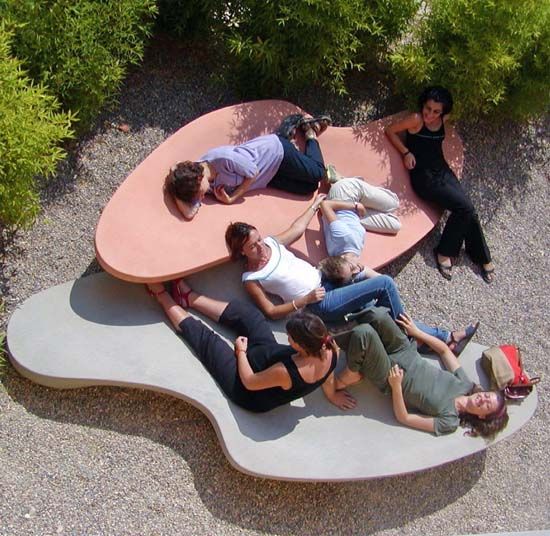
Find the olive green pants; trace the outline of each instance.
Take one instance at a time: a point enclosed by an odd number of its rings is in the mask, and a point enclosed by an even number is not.
[[[387,308],[381,307],[372,307],[357,319],[361,323],[352,330],[346,354],[348,368],[355,372],[359,372],[374,383],[381,391],[388,392],[389,387],[387,381],[390,369],[395,364],[406,370],[418,355],[416,349],[416,343],[411,342],[391,317]]]

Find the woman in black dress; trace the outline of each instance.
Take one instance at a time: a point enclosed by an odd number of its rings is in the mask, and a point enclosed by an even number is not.
[[[199,359],[216,381],[228,398],[238,405],[252,412],[264,412],[307,395],[320,386],[330,402],[342,409],[355,408],[355,400],[345,391],[335,389],[334,372],[338,355],[338,348],[330,336],[322,320],[310,313],[295,313],[286,324],[289,346],[277,343],[267,322],[261,312],[252,304],[237,300],[222,302],[197,293],[181,279],[173,283],[171,296],[161,283],[148,284],[149,293],[156,298],[176,330],[191,346]],[[217,334],[186,311],[186,307],[191,307],[236,332],[237,336],[233,349]]]
[[[457,258],[463,242],[466,252],[474,262],[480,266],[483,279],[488,283],[492,283],[494,279],[494,265],[475,209],[469,197],[444,158],[442,146],[445,135],[444,125],[452,108],[453,101],[450,92],[443,87],[433,86],[425,89],[419,97],[419,112],[413,113],[387,127],[385,131],[392,144],[402,154],[405,167],[409,170],[413,189],[418,196],[450,211],[450,215],[445,226],[439,243],[434,251],[438,270],[444,278],[450,280],[452,276],[452,259]],[[405,142],[400,138],[399,133],[406,133]]]

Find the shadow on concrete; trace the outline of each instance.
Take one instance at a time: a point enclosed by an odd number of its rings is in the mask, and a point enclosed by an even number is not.
[[[298,483],[265,480],[248,476],[233,469],[222,454],[217,438],[208,420],[199,410],[175,398],[147,391],[100,387],[61,391],[36,385],[21,377],[10,367],[3,381],[9,396],[28,411],[41,418],[111,431],[128,437],[129,443],[132,436],[143,437],[171,449],[186,461],[194,477],[194,485],[204,504],[213,516],[236,525],[245,530],[258,530],[269,534],[358,533],[366,534],[387,529],[394,529],[444,508],[461,498],[477,483],[484,469],[486,456],[484,452],[427,471],[403,476],[359,482],[333,483]],[[347,528],[332,525],[337,518],[349,520]],[[254,509],[248,509],[246,505],[255,505]]]

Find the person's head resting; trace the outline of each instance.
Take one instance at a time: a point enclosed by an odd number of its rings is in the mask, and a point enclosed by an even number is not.
[[[330,256],[320,261],[317,267],[321,272],[323,279],[337,286],[341,286],[350,282],[355,274],[354,265],[345,258],[341,256]]]
[[[504,429],[508,423],[509,417],[504,396],[501,392],[491,391],[479,391],[469,395],[465,411],[460,414],[460,419],[461,425],[470,429],[468,434],[475,437],[480,436],[487,438],[491,438]]]
[[[430,100],[442,105],[441,118],[451,112],[453,107],[453,99],[449,90],[440,86],[431,86],[425,88],[420,95],[418,99],[418,109],[421,114],[425,106]]]
[[[231,256],[231,260],[234,261],[241,260],[250,256],[244,250],[245,244],[257,235],[257,237],[261,242],[261,239],[257,230],[254,226],[241,222],[230,223],[226,230],[225,237],[226,244]]]
[[[177,163],[171,168],[165,180],[165,187],[167,192],[176,199],[178,199],[186,203],[192,203],[203,198],[208,188],[208,184],[204,184],[203,178],[204,172],[202,164],[197,162],[187,161]]]
[[[334,343],[323,321],[317,316],[311,313],[303,311],[299,311],[290,316],[286,324],[286,330],[289,337],[289,342],[291,345],[296,344],[310,356],[321,357],[322,350],[329,348],[334,349]]]

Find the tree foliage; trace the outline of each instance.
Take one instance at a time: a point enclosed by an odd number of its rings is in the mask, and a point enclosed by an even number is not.
[[[455,113],[460,116],[497,115],[521,118],[547,111],[550,99],[550,2],[546,0],[429,0],[418,18],[418,25],[413,28],[409,39],[395,47],[390,57],[399,89],[408,95],[415,96],[423,86],[434,83],[448,87],[453,93],[456,102]]]
[[[31,223],[39,209],[39,202],[36,181],[38,175],[47,176],[54,173],[57,163],[65,154],[59,143],[73,135],[70,126],[73,116],[69,113],[61,113],[58,101],[41,85],[33,84],[21,66],[21,61],[11,56],[10,48],[10,34],[0,26],[0,162],[0,223],[4,226],[22,226]]]
[[[7,0],[0,9],[0,14],[7,21],[14,33],[13,48],[15,55],[22,60],[31,77],[49,87],[57,96],[67,110],[77,112],[81,125],[87,126],[103,107],[112,103],[128,66],[138,64],[142,59],[146,39],[150,34],[153,18],[156,12],[155,0]]]

